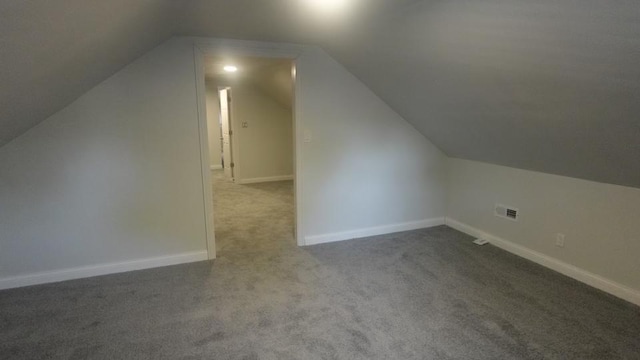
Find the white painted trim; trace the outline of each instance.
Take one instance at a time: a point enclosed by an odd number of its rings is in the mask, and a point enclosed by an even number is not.
[[[446,225],[477,238],[487,239],[492,245],[551,269],[579,281],[613,295],[640,306],[640,291],[634,289],[605,278],[601,276],[541,253],[488,233],[456,220],[447,217],[445,221]]]
[[[205,243],[208,253],[208,259],[216,259],[215,235],[214,226],[214,218],[211,172],[208,168],[210,167],[208,133],[206,113],[206,92],[204,64],[204,55],[200,49],[194,46],[193,50],[194,70],[196,97],[196,108],[197,112],[200,150],[201,173],[202,183],[203,205],[205,232]]]
[[[253,41],[230,39],[203,37],[183,37],[186,39],[191,39],[194,45],[200,49],[203,53],[214,55],[226,54],[232,57],[234,56],[239,57],[245,56],[271,58],[279,58],[296,59],[301,55],[304,49],[309,46],[289,43]]]
[[[196,37],[184,37],[191,40],[195,48],[199,49],[197,56],[211,55],[264,57],[269,58],[286,58],[292,60],[294,68],[298,66],[297,60],[302,54],[305,49],[312,48],[306,45],[237,40]],[[296,239],[299,246],[304,246],[303,211],[304,206],[302,196],[303,183],[302,174],[303,170],[302,155],[303,147],[301,139],[303,131],[301,124],[300,89],[300,79],[296,72],[294,80],[293,132],[294,136],[294,190],[295,207],[294,211]],[[200,93],[198,97],[205,98]]]
[[[271,182],[280,181],[293,180],[293,175],[285,175],[281,176],[275,176],[267,177],[253,178],[237,180],[238,185],[239,184],[249,184],[256,183]]]
[[[236,116],[238,104],[237,101],[233,101],[234,90],[235,85],[225,86],[227,92],[227,96],[231,96],[232,102],[231,100],[230,106],[227,107],[229,136],[228,139],[230,143],[229,164],[234,164],[230,166],[232,178],[238,180],[242,168],[241,153],[239,149],[240,145],[242,132],[236,131],[236,129],[241,128],[241,124],[236,124]],[[220,100],[220,87],[218,93],[218,97]],[[222,105],[219,106],[222,112]]]
[[[0,290],[56,282],[124,272],[194,262],[203,261],[208,259],[207,251],[197,251],[160,257],[149,258],[123,262],[103,264],[99,265],[80,267],[62,270],[36,273],[3,278],[0,278]]]
[[[304,130],[301,123],[301,119],[302,109],[300,105],[300,79],[298,75],[298,61],[293,58],[293,76],[294,80],[293,99],[293,141],[294,151],[293,158],[294,162],[293,166],[294,178],[294,199],[295,209],[294,213],[295,237],[298,246],[304,246],[305,242],[303,224],[303,213],[304,207],[302,193],[303,195],[303,183],[302,179],[303,169],[303,142]]]
[[[211,165],[210,168],[210,170],[219,170],[223,169],[222,165]]]
[[[437,218],[427,219],[418,221],[408,222],[381,226],[352,230],[343,232],[326,234],[309,236],[305,237],[305,245],[313,245],[332,242],[355,239],[365,237],[392,233],[397,232],[413,230],[431,227],[445,224],[445,217],[439,217]]]

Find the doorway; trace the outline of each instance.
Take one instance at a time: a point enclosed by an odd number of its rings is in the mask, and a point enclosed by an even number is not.
[[[295,179],[294,74],[294,64],[291,59],[277,58],[203,56],[205,81],[207,129],[209,136],[210,182],[215,250],[219,253],[239,251],[271,251],[297,245],[295,233]],[[226,71],[225,67],[233,67],[235,71]]]
[[[232,125],[230,121],[231,117],[231,90],[229,87],[225,87],[218,90],[219,107],[220,111],[219,116],[220,137],[222,145],[221,150],[221,160],[224,176],[234,182],[234,174],[233,170],[235,165],[233,161],[232,144]],[[215,112],[216,109],[209,109],[206,110]],[[215,146],[215,144],[211,144],[208,146]],[[210,125],[215,127],[215,124]]]

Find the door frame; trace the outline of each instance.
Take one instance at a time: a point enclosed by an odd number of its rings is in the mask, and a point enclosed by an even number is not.
[[[292,113],[293,139],[294,215],[294,235],[298,246],[305,246],[302,216],[302,146],[303,128],[301,123],[300,90],[298,71],[298,61],[303,49],[294,45],[278,45],[266,46],[262,43],[243,41],[229,41],[214,39],[196,39],[193,46],[194,66],[194,71],[196,87],[196,98],[200,147],[200,154],[203,194],[203,208],[205,220],[206,245],[209,259],[216,259],[213,199],[210,168],[206,110],[206,96],[204,62],[205,56],[242,56],[289,59],[292,63],[293,93],[293,109]]]
[[[221,120],[220,122],[221,126],[222,144],[223,164],[224,162],[223,171],[228,166],[230,170],[232,182],[236,182],[236,167],[239,162],[236,156],[236,152],[235,146],[237,146],[234,138],[235,132],[233,124],[232,115],[233,112],[231,106],[232,101],[228,101],[232,96],[231,86],[218,86],[217,93],[218,91],[218,98],[220,113],[220,119],[222,119],[222,102],[219,94],[225,89],[227,92],[227,126],[229,134],[229,148],[228,155],[229,161],[225,164],[224,157],[225,152],[224,149],[224,126]]]

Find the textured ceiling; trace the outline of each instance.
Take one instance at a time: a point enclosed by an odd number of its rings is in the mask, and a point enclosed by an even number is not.
[[[450,156],[640,188],[640,7],[637,0],[474,0],[470,1],[368,0],[345,0],[352,3],[341,12],[319,11],[303,0],[270,0],[98,1],[22,1],[0,0],[2,66],[0,70],[0,146],[51,114],[172,34],[319,44],[407,120]]]

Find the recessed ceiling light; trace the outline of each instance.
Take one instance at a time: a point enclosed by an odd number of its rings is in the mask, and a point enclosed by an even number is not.
[[[346,3],[346,0],[305,0],[309,3],[320,9],[333,11],[334,10],[338,10],[344,7]]]
[[[234,72],[238,71],[238,68],[236,66],[232,65],[225,65],[223,68],[224,71],[227,72]]]

